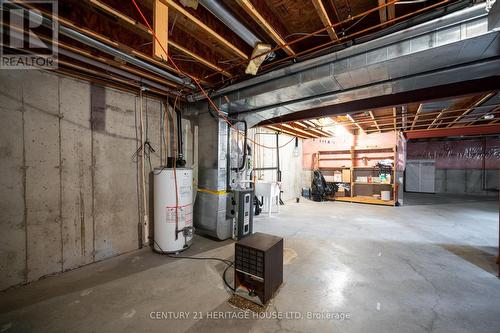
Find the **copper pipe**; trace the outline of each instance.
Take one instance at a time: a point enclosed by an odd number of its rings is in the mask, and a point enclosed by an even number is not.
[[[336,40],[330,41],[314,47],[310,49],[296,53],[293,57],[294,58],[307,53],[309,55],[313,54],[322,50],[322,49],[332,45],[337,44],[343,40],[350,38],[354,36],[359,35],[372,30],[379,27],[384,26],[390,23],[396,22],[419,13],[426,11],[450,2],[450,0],[444,0],[432,5],[412,12],[384,22],[351,34],[347,36],[339,38]],[[292,58],[291,55],[282,59],[267,65],[262,66],[262,69],[284,62]]]
[[[82,34],[88,35],[93,38],[103,43],[113,47],[123,52],[128,53],[132,55],[147,61],[157,66],[176,73],[181,74],[180,72],[166,63],[155,59],[143,53],[129,47],[121,43],[112,40],[107,37],[102,35],[87,28],[78,26],[72,22],[62,17],[56,16],[42,8],[38,8],[33,6],[28,3],[22,3],[22,7],[23,6],[30,9],[35,9],[41,12],[50,17],[55,21],[72,29]],[[200,82],[206,84],[207,82],[203,80],[191,75]]]
[[[81,49],[71,45],[66,44],[60,41],[55,44],[60,48],[65,49],[85,57],[115,68],[120,69],[129,73],[152,80],[164,85],[169,86],[176,88],[179,88],[179,86],[172,82],[144,72],[138,69],[121,64],[113,60],[93,55],[87,51]],[[45,36],[40,35],[37,37],[48,43],[54,42],[49,38]],[[11,26],[10,29],[22,32],[21,28]],[[66,61],[60,60],[58,62],[66,65],[69,63]],[[3,21],[2,26],[7,28],[7,23]],[[166,86],[167,91],[164,95],[169,95],[168,89]]]
[[[372,12],[378,11],[379,9],[384,8],[390,5],[394,4],[400,0],[393,0],[389,2],[366,11],[357,15],[351,17],[340,22],[327,26],[316,31],[303,36],[291,41],[275,47],[266,52],[260,53],[256,56],[252,57],[246,61],[241,61],[224,69],[224,70],[228,71],[234,68],[242,65],[250,61],[262,56],[279,50],[287,46],[290,46],[296,43],[316,35],[326,31],[331,28],[335,28],[341,26],[341,25],[361,17],[368,14]],[[208,75],[202,79],[206,79],[220,73],[216,72]]]
[[[387,25],[389,23],[396,22],[408,17],[434,8],[450,2],[450,0],[444,0],[440,2],[432,5],[390,20],[380,23],[376,25],[351,34],[325,43],[314,47],[310,49],[297,53],[293,56],[288,56],[272,63],[270,63],[261,67],[262,70],[276,65],[297,57],[306,53],[310,55],[320,51],[325,48],[356,36],[379,27]],[[355,19],[361,15],[366,15],[367,12],[369,13],[397,2],[397,1],[392,1],[385,4],[353,17],[349,20]],[[292,41],[291,43],[304,39],[304,37],[310,37],[311,34]],[[242,74],[231,77],[231,79],[238,78],[242,76]],[[331,25],[331,27],[335,27],[339,25],[340,21],[339,23]],[[223,81],[217,81],[214,85],[220,84]],[[208,78],[216,73],[203,77]],[[322,29],[317,31],[321,32],[326,29]],[[313,34],[317,34],[318,32],[314,32]],[[348,21],[347,19],[342,22]],[[308,53],[312,51],[315,52]],[[228,70],[232,68],[228,68]]]
[[[60,72],[66,75],[69,75],[73,77],[82,79],[88,81],[100,83],[105,85],[125,91],[130,92],[136,93],[138,88],[140,88],[140,85],[134,81],[130,80],[130,81],[109,75],[102,72],[93,70],[73,63],[62,60],[59,60],[58,63],[68,67],[73,68],[79,72],[78,74],[70,70],[63,68],[54,69],[54,71]],[[147,88],[152,92],[158,95],[166,96],[165,92],[154,88]],[[100,78],[100,79],[91,78],[81,74],[82,73],[86,73],[93,76]],[[128,88],[128,89],[120,85],[113,82],[117,82],[132,88]],[[111,80],[112,82],[110,82],[106,80]]]

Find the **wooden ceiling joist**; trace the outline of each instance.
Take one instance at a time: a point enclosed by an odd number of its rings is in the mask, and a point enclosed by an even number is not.
[[[412,122],[410,130],[411,129],[412,131],[420,114],[422,108],[422,104],[419,104],[419,105],[417,109]]]
[[[214,70],[219,72],[225,76],[229,77],[233,75],[230,73],[226,71],[222,68],[218,66],[198,55],[194,53],[186,48],[171,40],[169,40],[169,45],[180,51],[185,54],[202,64]]]
[[[389,21],[393,20],[396,16],[395,11],[395,5],[394,3],[387,5],[387,16]],[[390,2],[392,0],[386,0],[386,3]]]
[[[299,121],[296,121],[293,123],[303,128],[306,128],[307,130],[308,126]]]
[[[332,28],[332,23],[321,0],[312,0],[314,6],[322,22],[325,27],[329,27],[327,31],[329,35],[332,40],[336,40],[339,38],[338,37],[333,27]]]
[[[311,138],[311,136],[306,136],[306,135],[295,132],[285,129],[278,125],[267,125],[263,127],[265,127],[269,129],[271,129],[278,132],[282,132],[289,135],[295,136],[300,138],[305,139]]]
[[[59,16],[56,16],[42,8],[35,7],[28,3],[24,3],[23,6],[28,7],[26,8],[39,10],[59,23],[76,31],[93,38],[105,44],[123,52],[128,53],[136,57],[182,76],[185,74],[163,61],[159,61],[151,56],[136,50],[116,41],[113,40],[108,37],[87,28],[79,26],[69,20]],[[206,85],[206,81],[193,75],[190,76],[202,83]],[[143,27],[148,31],[147,27]]]
[[[395,12],[395,4],[393,3],[389,4],[387,3],[394,2],[393,0],[378,0],[378,5],[380,6],[384,6],[385,7],[379,8],[379,13],[380,23],[382,23],[393,20],[396,17]]]
[[[383,23],[387,21],[387,12],[386,7],[381,7],[383,8],[379,8],[379,12],[380,22]],[[386,3],[386,1],[384,0],[378,0],[378,5],[381,6],[385,5]]]
[[[362,132],[366,132],[365,131],[354,119],[350,114],[347,114],[346,116],[351,122],[353,124]]]
[[[395,132],[397,128],[397,111],[396,107],[393,107],[393,128]]]
[[[172,0],[160,0],[171,8],[184,16],[201,29],[214,38],[220,43],[244,60],[248,60],[248,56],[242,51],[208,26],[196,17]]]
[[[85,0],[102,11],[120,20],[134,30],[142,34],[153,38],[152,32],[144,25],[136,21],[104,3],[98,0]],[[173,47],[188,56],[192,58],[201,64],[218,72],[225,76],[230,77],[233,75],[226,71],[219,66],[209,61],[201,56],[182,46],[165,35],[165,43],[162,45]],[[159,57],[165,61],[167,60],[167,55],[162,52]],[[154,40],[154,46],[158,48],[158,51],[162,51],[156,40]],[[160,0],[155,0],[155,7],[159,1],[160,4],[166,7]],[[168,25],[168,12],[165,21]],[[155,27],[155,30],[159,30],[160,28]],[[165,31],[168,35],[168,29]],[[154,50],[154,54],[156,55],[156,50]]]
[[[300,133],[304,135],[305,135],[317,138],[319,136],[316,134],[314,134],[310,132],[294,127],[288,124],[280,124],[281,127],[284,127],[289,130]]]
[[[480,115],[474,119],[470,122],[465,125],[465,126],[469,126],[474,124],[482,120],[489,120],[485,117],[491,116],[495,117],[496,113],[498,113],[499,110],[500,112],[500,107],[495,107],[497,108],[494,108],[490,111]]]
[[[283,49],[289,56],[295,55],[295,53],[290,46],[287,46],[285,41],[279,34],[267,21],[259,12],[253,5],[250,0],[236,0],[239,5],[244,9],[246,13],[250,15],[255,22],[280,46],[284,46]]]
[[[380,133],[381,131],[381,130],[377,121],[372,111],[370,109],[369,114],[370,116],[373,121],[375,126]]]
[[[434,128],[432,127],[435,126],[438,121],[440,121],[441,116],[442,118],[443,112],[444,111],[446,111],[446,109],[441,109],[439,113],[437,115],[432,121],[427,128],[428,129]]]
[[[331,134],[326,132],[322,129],[310,128],[306,129],[309,131],[312,131],[318,134],[323,137],[330,137],[331,135]]]
[[[470,106],[471,107],[466,109],[449,124],[445,127],[451,127],[454,125],[466,116],[471,112],[477,107],[480,106],[495,94],[495,92],[492,92],[485,95],[477,101]]]

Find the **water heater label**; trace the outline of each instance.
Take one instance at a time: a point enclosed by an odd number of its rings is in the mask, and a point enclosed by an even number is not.
[[[166,210],[166,223],[171,223],[175,224],[176,222],[176,208],[174,207],[167,207]],[[177,215],[178,223],[179,225],[184,223],[186,218],[185,209],[184,207],[180,207],[178,208],[177,209]]]
[[[188,226],[192,226],[193,222],[193,208],[191,204],[188,205],[180,207],[177,209],[178,213],[178,224],[180,228],[186,227]],[[167,207],[166,210],[166,223],[170,223],[175,224],[176,222],[176,208],[174,207]]]

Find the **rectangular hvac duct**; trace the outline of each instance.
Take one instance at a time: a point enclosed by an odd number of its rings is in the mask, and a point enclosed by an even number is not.
[[[199,176],[199,181],[196,199],[194,209],[194,224],[196,232],[210,236],[222,240],[232,237],[232,219],[226,215],[227,202],[229,195],[227,191],[227,160],[228,138],[228,126],[226,122],[213,116],[209,112],[199,113],[198,120],[199,130],[198,148],[199,164],[198,168]]]

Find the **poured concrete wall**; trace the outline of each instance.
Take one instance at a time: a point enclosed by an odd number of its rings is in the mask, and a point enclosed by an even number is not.
[[[282,174],[282,200],[287,201],[292,200],[300,196],[303,175],[302,162],[302,140],[299,139],[297,153],[294,153],[295,143],[294,137],[282,133],[279,137],[279,148],[280,167]],[[251,145],[254,149],[255,168],[262,168],[277,167],[276,143],[276,137],[275,132],[262,128],[249,129],[249,137],[260,145]],[[257,180],[270,181],[277,181],[277,175],[275,170],[269,170],[267,171],[255,171]],[[255,135],[255,133],[267,133],[265,134],[259,134]]]
[[[138,139],[139,99],[136,95],[98,86],[82,81],[41,71],[0,71],[0,171],[0,226],[3,234],[0,240],[0,291],[10,286],[35,280],[43,276],[63,271],[135,249],[139,246],[138,224],[140,220],[140,189],[138,165],[134,154],[140,145]],[[158,100],[148,99],[144,106],[148,116],[148,138],[156,152],[151,155],[152,168],[159,166],[160,110],[164,106]],[[187,120],[183,124],[189,166],[194,163],[193,138],[195,131]]]
[[[498,195],[499,177],[500,170],[496,169],[488,169],[484,170],[480,169],[436,169],[435,174],[435,189],[436,193],[468,194],[481,195]],[[483,179],[485,180],[483,185]]]

